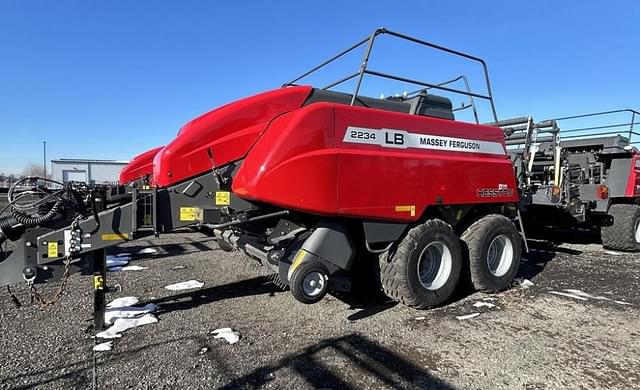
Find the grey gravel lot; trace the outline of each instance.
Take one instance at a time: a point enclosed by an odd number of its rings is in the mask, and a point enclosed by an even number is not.
[[[114,350],[97,354],[98,385],[103,389],[322,388],[468,388],[473,389],[640,388],[640,256],[605,252],[597,245],[551,245],[533,241],[519,275],[532,280],[535,285],[527,289],[518,286],[497,295],[460,293],[450,305],[427,311],[415,311],[378,298],[328,297],[317,305],[305,306],[267,282],[263,269],[238,254],[229,254],[219,250],[211,238],[198,233],[180,233],[156,239],[127,243],[111,252],[116,253],[151,246],[160,250],[157,256],[137,256],[131,263],[148,267],[147,271],[108,273],[109,284],[121,283],[124,291],[109,295],[109,299],[130,295],[160,305],[159,322],[130,330],[114,342]],[[93,305],[89,276],[74,274],[60,303],[47,311],[28,305],[16,309],[6,293],[0,294],[0,389],[62,389],[91,388],[93,341],[85,332]],[[164,285],[195,278],[206,284],[201,290],[183,292],[169,292]],[[210,335],[211,330],[229,326],[242,333],[239,343],[231,345]],[[578,299],[549,293],[573,288],[602,298]],[[24,288],[19,286],[16,291],[23,302],[29,301]],[[466,321],[455,317],[477,312],[481,315]],[[494,303],[495,308],[472,306],[479,301]]]

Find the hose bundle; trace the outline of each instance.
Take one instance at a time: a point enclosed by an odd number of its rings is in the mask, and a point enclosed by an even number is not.
[[[79,193],[73,188],[71,183],[65,184],[50,179],[38,177],[25,177],[14,183],[8,191],[8,204],[0,211],[0,215],[11,206],[13,210],[10,217],[0,218],[0,243],[6,239],[16,240],[23,234],[26,228],[45,224],[53,220],[60,215],[66,204],[75,204],[80,214],[85,215],[84,203]],[[17,187],[26,182],[35,183],[32,188],[17,192]],[[61,188],[52,191],[44,186],[45,183],[53,184]]]

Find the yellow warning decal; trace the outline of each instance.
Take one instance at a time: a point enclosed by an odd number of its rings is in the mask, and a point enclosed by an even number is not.
[[[102,276],[100,275],[94,275],[93,280],[93,285],[95,290],[102,290],[104,287],[104,280]]]
[[[226,206],[230,205],[230,192],[224,191],[217,191],[216,193],[215,204],[218,205]]]
[[[415,205],[398,205],[400,206],[395,206],[395,212],[409,212],[411,216],[415,216],[416,210]]]
[[[128,239],[128,235],[124,233],[103,233],[101,236],[101,240],[106,241],[126,240]]]
[[[58,257],[58,243],[56,242],[50,242],[49,241],[47,250],[48,249],[47,253],[48,257]]]
[[[198,217],[198,213],[199,209],[194,207],[181,207],[180,210],[179,220],[182,221],[196,221]]]

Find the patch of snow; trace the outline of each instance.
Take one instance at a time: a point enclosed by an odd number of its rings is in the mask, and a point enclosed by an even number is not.
[[[605,250],[604,253],[616,256],[620,256],[625,254],[621,252],[619,252],[609,250]]]
[[[223,338],[230,344],[234,344],[239,341],[240,337],[240,333],[232,330],[231,328],[222,328],[212,331],[211,333],[216,339],[219,338]]]
[[[128,265],[130,266],[121,267],[121,270],[124,271],[139,271],[148,269],[148,267],[139,266],[137,265]]]
[[[196,280],[188,280],[190,281],[181,282],[165,286],[165,290],[166,289],[174,291],[189,289],[196,289],[200,288],[204,286],[204,283],[200,282]]]
[[[106,262],[106,266],[109,267],[113,267],[124,266],[128,264],[131,259],[131,257],[125,256],[117,256],[107,255]]]
[[[96,337],[109,339],[114,338],[119,338],[123,335],[121,333],[129,329],[140,326],[158,322],[158,319],[152,314],[146,314],[137,318],[119,318],[114,321],[113,325],[104,331],[97,334]]]
[[[590,299],[601,300],[609,300],[611,299],[603,296],[595,296],[587,293],[580,290],[574,289],[564,289],[565,292],[579,296]]]
[[[136,254],[155,254],[159,252],[156,249],[152,248],[143,248],[136,252]]]
[[[534,283],[529,280],[525,278],[517,278],[513,280],[520,285],[520,287],[524,289],[527,289],[535,285],[534,284]]]
[[[105,309],[105,323],[110,324],[114,323],[117,319],[122,318],[133,318],[141,316],[145,314],[154,312],[158,310],[158,306],[152,303],[150,303],[142,307],[128,306],[123,307],[109,308]]]
[[[93,347],[93,351],[95,351],[102,352],[111,350],[113,345],[113,341],[108,341],[96,345]]]
[[[549,293],[551,294],[568,297],[579,300],[585,301],[589,300],[587,298],[576,295],[570,293],[555,291],[550,291]]]
[[[617,304],[624,305],[631,305],[631,303],[626,302],[619,300],[615,300],[608,297],[602,296],[597,296],[575,289],[565,289],[561,292],[555,291],[550,291],[551,294],[559,295],[568,297],[584,301],[592,300],[609,301]]]
[[[130,296],[125,297],[117,298],[112,301],[105,306],[108,308],[117,308],[135,305],[140,301],[137,297]]]
[[[456,319],[461,320],[466,320],[474,318],[479,316],[481,314],[477,312],[475,313],[473,313],[465,315],[460,316],[456,316]]]
[[[496,305],[488,302],[478,301],[473,304],[474,307],[478,308],[483,307],[492,308],[496,307]]]

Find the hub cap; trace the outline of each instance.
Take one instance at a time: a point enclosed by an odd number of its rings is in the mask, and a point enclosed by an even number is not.
[[[437,241],[431,243],[424,248],[421,253],[418,262],[418,273],[420,282],[427,290],[436,290],[442,288],[446,283],[451,275],[452,265],[452,257],[449,248],[443,242]]]
[[[311,297],[315,297],[322,293],[325,287],[326,280],[323,274],[317,271],[313,271],[306,275],[303,281],[303,291],[307,296]]]
[[[494,238],[489,247],[487,255],[487,262],[490,273],[495,276],[498,277],[504,276],[509,270],[512,264],[514,255],[513,252],[513,245],[510,239],[505,235],[499,235]]]

